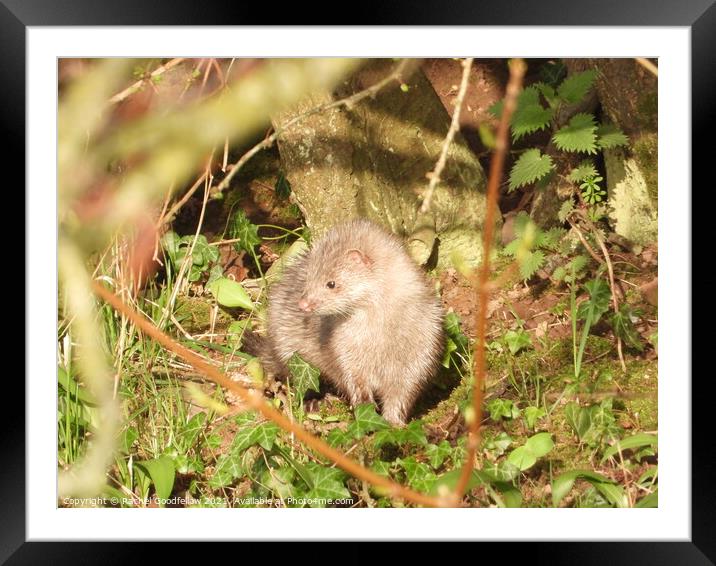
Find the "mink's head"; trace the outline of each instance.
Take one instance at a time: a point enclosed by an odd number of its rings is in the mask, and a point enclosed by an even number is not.
[[[297,305],[304,312],[319,315],[338,315],[349,316],[352,312],[373,302],[378,292],[373,258],[361,250],[343,245],[329,237],[318,243],[308,255],[306,265],[306,281]]]

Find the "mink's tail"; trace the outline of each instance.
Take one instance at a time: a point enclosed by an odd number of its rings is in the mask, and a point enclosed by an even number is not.
[[[273,375],[281,375],[285,370],[284,364],[279,361],[275,355],[269,339],[268,338],[248,329],[243,333],[241,350],[260,359],[265,371]]]

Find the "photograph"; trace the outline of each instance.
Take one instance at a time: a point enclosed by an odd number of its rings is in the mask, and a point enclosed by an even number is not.
[[[445,508],[569,508],[659,508],[659,57],[452,57],[58,57],[56,63],[57,140],[56,452],[57,508],[266,508]]]

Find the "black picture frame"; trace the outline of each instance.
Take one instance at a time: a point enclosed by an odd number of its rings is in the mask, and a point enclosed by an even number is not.
[[[0,0],[0,101],[0,125],[7,143],[1,153],[3,161],[19,173],[24,187],[24,170],[16,165],[25,162],[25,39],[27,26],[122,25],[242,25],[315,24],[320,13],[333,19],[329,24],[340,25],[338,14],[343,12],[352,25],[494,25],[690,26],[692,41],[692,186],[711,188],[713,175],[706,172],[712,157],[716,80],[716,7],[713,0],[692,0],[677,2],[655,2],[647,0],[611,0],[600,2],[565,0],[536,1],[466,0],[417,4],[409,1],[352,3],[345,12],[338,11],[335,5],[284,3],[271,13],[259,4],[200,1],[149,2],[136,0],[109,3],[85,0]],[[692,536],[690,542],[640,542],[494,543],[512,546],[505,556],[514,561],[519,553],[531,561],[572,564],[716,564],[716,459],[712,424],[707,421],[713,399],[709,394],[711,376],[707,373],[692,379]],[[79,563],[123,563],[138,558],[137,543],[50,543],[26,542],[26,519],[25,440],[24,429],[5,426],[1,442],[0,491],[0,563],[12,564]],[[24,382],[7,374],[5,393],[21,413],[13,422],[24,423]],[[325,558],[371,560],[370,553],[341,549],[338,556],[328,551]],[[174,544],[161,557],[170,561],[172,551],[188,559],[185,546]],[[691,326],[692,342],[707,347],[708,334],[699,333]],[[249,558],[255,549],[237,556],[236,560]],[[384,558],[390,553],[383,548],[377,552]],[[712,276],[706,276],[702,282],[712,283]],[[218,548],[205,558],[218,555]],[[24,345],[29,356],[29,339]]]

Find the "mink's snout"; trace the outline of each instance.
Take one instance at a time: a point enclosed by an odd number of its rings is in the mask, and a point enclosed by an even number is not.
[[[303,296],[298,300],[298,305],[299,309],[306,313],[310,313],[314,311],[317,305],[315,301],[311,300],[304,296]]]

